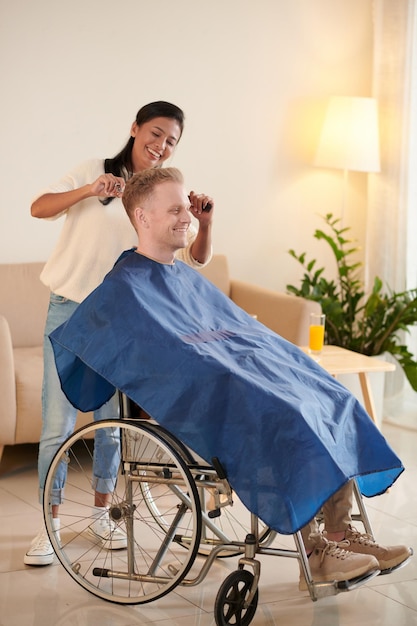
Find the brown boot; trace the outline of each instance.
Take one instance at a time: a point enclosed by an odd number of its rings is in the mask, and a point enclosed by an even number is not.
[[[308,559],[313,582],[319,582],[342,581],[354,579],[379,570],[379,564],[377,559],[373,555],[359,554],[355,554],[349,551],[349,542],[345,540],[337,543],[326,539],[327,538],[320,533],[310,535],[309,539],[315,543],[314,548]],[[301,573],[300,577],[299,588],[303,591],[307,589],[307,584],[304,575]]]
[[[349,541],[349,550],[357,554],[371,555],[375,557],[378,561],[381,574],[388,573],[402,565],[412,556],[413,550],[405,545],[387,546],[383,546],[378,544],[374,541],[372,536],[366,533],[361,533],[356,529],[351,527],[346,530],[345,539]]]

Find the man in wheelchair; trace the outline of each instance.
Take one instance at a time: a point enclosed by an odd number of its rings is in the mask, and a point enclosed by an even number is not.
[[[405,469],[358,401],[349,392],[303,352],[249,316],[196,271],[175,260],[175,252],[186,244],[190,222],[189,201],[181,173],[173,167],[142,172],[128,180],[123,196],[123,204],[138,235],[138,247],[123,255],[101,285],[82,303],[69,321],[50,335],[63,390],[71,402],[83,411],[95,409],[109,399],[118,388],[209,463],[215,456],[221,460],[229,482],[247,508],[279,533],[291,534],[301,528],[313,577],[315,581],[348,580],[378,569],[385,574],[405,563],[413,551],[405,545],[379,546],[370,535],[358,532],[352,525],[352,481],[355,477],[362,493],[369,497],[384,493]],[[315,515],[323,508],[325,533],[319,532]]]

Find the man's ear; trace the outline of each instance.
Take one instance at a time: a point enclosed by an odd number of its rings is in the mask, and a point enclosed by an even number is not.
[[[135,222],[137,226],[147,228],[149,227],[148,218],[146,213],[142,207],[136,207],[134,211],[134,214]]]

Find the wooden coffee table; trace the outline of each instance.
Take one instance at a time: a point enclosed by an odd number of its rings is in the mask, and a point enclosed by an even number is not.
[[[318,363],[330,374],[336,378],[338,375],[347,374],[357,374],[359,378],[363,399],[364,407],[374,422],[377,423],[375,407],[370,384],[368,374],[372,372],[386,372],[395,370],[395,365],[374,357],[367,356],[336,346],[325,345],[319,359]],[[308,347],[302,347],[303,351],[308,352]]]

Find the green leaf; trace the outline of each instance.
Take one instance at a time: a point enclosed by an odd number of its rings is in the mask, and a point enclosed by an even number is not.
[[[362,265],[355,257],[360,249],[349,237],[349,227],[340,227],[340,220],[329,213],[324,216],[325,229],[315,229],[314,236],[317,240],[325,242],[332,251],[337,279],[327,279],[325,275],[326,267],[318,268],[316,259],[306,260],[308,254],[304,252],[298,256],[293,249],[288,252],[305,270],[299,287],[287,285],[287,292],[318,302],[326,316],[326,341],[331,345],[338,345],[368,355],[378,355],[384,352],[390,352],[398,360],[413,388],[417,391],[417,363],[414,356],[403,343],[404,333],[417,323],[417,289],[396,293],[388,288],[384,289],[383,282],[379,277],[375,277],[370,293],[366,294],[361,275]]]

